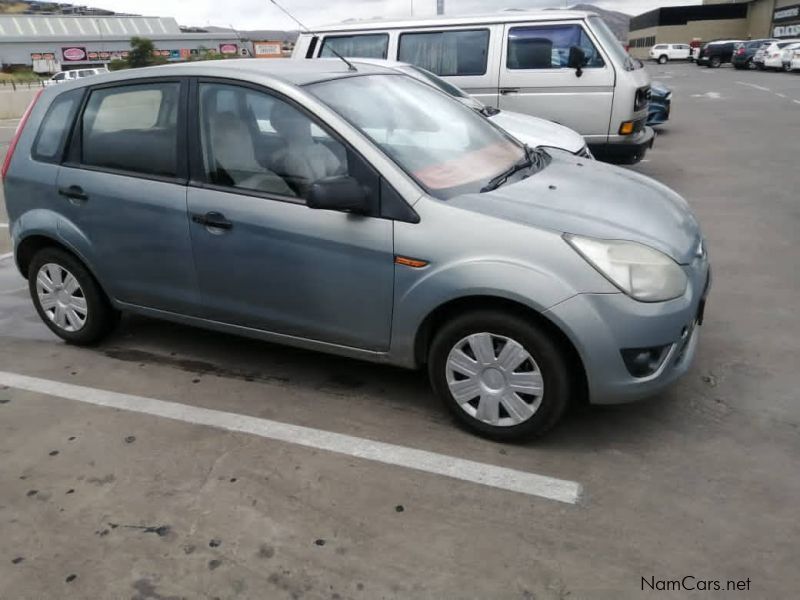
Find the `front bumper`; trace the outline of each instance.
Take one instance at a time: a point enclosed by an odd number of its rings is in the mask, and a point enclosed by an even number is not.
[[[689,276],[689,284],[683,296],[666,302],[650,303],[639,302],[622,293],[608,294],[583,294],[575,296],[544,313],[561,328],[574,344],[582,360],[586,373],[590,403],[598,404],[613,404],[629,402],[657,394],[672,384],[689,370],[695,353],[710,283],[710,269],[706,258],[699,258],[690,266],[685,267]],[[621,355],[621,349],[653,347],[668,346],[660,365],[654,372],[644,377],[632,376]]]
[[[655,132],[650,126],[646,126],[632,135],[623,137],[619,136],[615,140],[602,144],[590,144],[590,148],[593,155],[599,160],[616,164],[633,164],[640,161],[645,155],[648,149],[652,148],[655,138]]]

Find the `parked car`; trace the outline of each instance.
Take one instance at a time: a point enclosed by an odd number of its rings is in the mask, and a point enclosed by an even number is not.
[[[720,40],[710,42],[703,46],[700,51],[697,60],[698,66],[707,66],[711,68],[718,68],[723,64],[731,62],[735,44],[740,42],[735,40]]]
[[[450,95],[504,129],[518,140],[534,148],[539,146],[560,148],[578,156],[593,158],[582,136],[570,129],[556,123],[521,113],[517,113],[487,106],[474,97],[429,71],[410,64],[393,61],[374,59],[351,59],[354,64],[373,64],[390,68],[430,85]]]
[[[740,42],[735,45],[734,51],[731,62],[736,69],[755,69],[756,65],[753,61],[756,52],[762,47],[776,40],[772,39],[759,39],[744,42]]]
[[[791,62],[796,52],[800,51],[800,42],[796,42],[788,45],[782,49],[781,58],[782,66],[783,70],[787,72],[791,72],[792,70]]]
[[[775,41],[768,44],[759,49],[754,57],[754,61],[759,69],[783,69],[782,54],[783,49],[792,44],[800,41],[800,39],[785,40]]]
[[[686,201],[667,187],[635,172],[581,158],[562,150],[526,147],[462,103],[412,78],[378,66],[343,61],[241,60],[179,64],[117,72],[39,91],[13,138],[1,171],[15,257],[40,318],[57,335],[75,345],[99,342],[114,326],[119,310],[331,353],[428,371],[433,387],[456,417],[475,432],[498,439],[540,435],[559,421],[569,403],[585,396],[593,403],[624,402],[661,391],[687,371],[695,352],[710,279],[709,263],[701,230]]]
[[[311,59],[333,56],[333,50],[344,57],[390,59],[413,64],[431,71],[481,100],[484,104],[557,122],[583,135],[594,155],[601,160],[624,163],[638,162],[652,145],[655,133],[646,126],[650,78],[640,63],[632,59],[602,19],[591,12],[544,10],[527,12],[499,12],[493,15],[444,17],[395,21],[370,20],[316,28],[314,32],[301,33],[293,50],[293,59]]]
[[[795,49],[791,57],[790,56],[789,69],[791,71],[800,70],[800,49]]]
[[[672,91],[669,87],[662,83],[654,80],[651,85],[651,95],[649,104],[647,124],[651,126],[662,125],[669,119],[671,108]]]
[[[664,64],[671,60],[688,60],[691,54],[691,50],[689,44],[657,44],[650,48],[649,53],[649,57],[660,64]]]
[[[99,68],[93,68],[77,69],[66,71],[62,71],[53,75],[50,79],[45,81],[45,85],[53,85],[88,77],[108,73],[108,69],[104,67]]]

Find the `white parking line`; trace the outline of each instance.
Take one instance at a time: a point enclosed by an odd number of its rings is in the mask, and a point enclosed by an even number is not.
[[[785,94],[777,92],[775,92],[775,95],[782,98],[787,98],[787,96]]]
[[[8,253],[0,255],[0,262],[9,259],[13,257],[13,252],[9,253]]]
[[[764,91],[770,92],[773,91],[769,88],[765,87],[759,85],[746,82],[738,81],[735,82],[735,83],[746,86],[750,87]]]
[[[793,98],[793,102],[797,104],[800,104],[800,100],[794,99]]]
[[[0,228],[9,228],[9,224],[7,223],[0,223]]]
[[[0,384],[37,393],[108,407],[237,432],[246,433],[270,439],[357,457],[386,464],[404,467],[497,488],[572,504],[578,503],[582,489],[579,483],[468,460],[427,451],[306,427],[243,415],[70,384],[8,372],[0,371]]]

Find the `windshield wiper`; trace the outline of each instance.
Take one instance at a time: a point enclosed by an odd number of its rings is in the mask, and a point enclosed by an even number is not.
[[[499,174],[490,180],[480,191],[482,193],[492,191],[504,184],[512,175],[524,169],[531,167],[539,167],[543,166],[544,160],[543,153],[525,144],[525,156],[514,164],[508,169]]]

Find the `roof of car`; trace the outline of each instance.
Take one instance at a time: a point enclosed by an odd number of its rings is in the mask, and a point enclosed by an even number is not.
[[[474,25],[531,21],[545,21],[569,19],[582,19],[596,14],[592,12],[567,10],[556,10],[545,9],[525,11],[510,10],[484,14],[464,16],[439,16],[423,18],[397,19],[385,19],[381,18],[361,20],[352,22],[331,24],[314,28],[314,33],[320,33],[344,31],[356,31],[382,29],[413,28],[434,26],[467,25]]]
[[[158,66],[118,71],[92,78],[92,84],[102,81],[106,82],[127,80],[132,78],[170,76],[182,76],[235,77],[238,75],[256,75],[278,80],[296,85],[302,85],[318,81],[346,77],[356,74],[380,74],[393,73],[393,69],[388,69],[378,65],[363,63],[357,65],[358,73],[353,73],[344,61],[335,58],[328,60],[266,59],[231,59],[215,61],[202,61]]]

